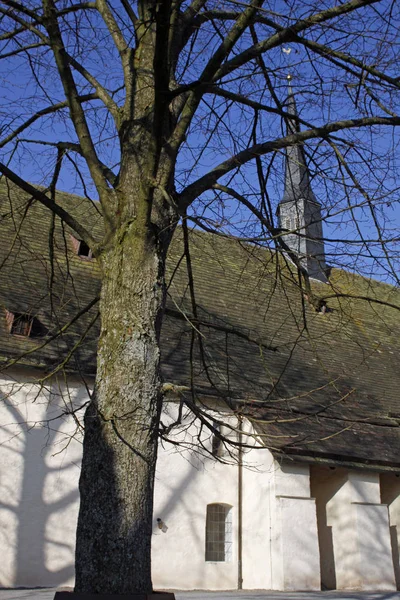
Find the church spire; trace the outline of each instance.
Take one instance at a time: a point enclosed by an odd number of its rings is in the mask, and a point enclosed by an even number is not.
[[[317,200],[311,187],[309,170],[305,158],[303,144],[298,143],[286,149],[284,194],[277,211],[280,229],[291,231],[285,237],[285,241],[292,251],[300,257],[301,263],[308,272],[309,276],[327,283],[322,224],[321,205]],[[288,135],[300,132],[300,128],[295,99],[291,83],[291,76],[288,75],[288,96],[285,108],[290,117],[286,117],[286,130]]]
[[[306,163],[304,151],[302,144],[297,144],[287,148],[286,152],[285,171],[285,184],[282,202],[291,201],[302,198],[315,202],[317,201],[311,188],[309,172]],[[295,99],[291,83],[292,76],[288,75],[288,96],[285,107],[286,111],[291,117],[286,119],[286,131],[287,135],[294,134],[300,132],[300,128]]]

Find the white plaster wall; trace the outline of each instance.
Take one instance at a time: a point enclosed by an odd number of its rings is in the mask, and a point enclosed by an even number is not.
[[[163,476],[157,478],[155,492],[154,531],[152,545],[153,583],[157,589],[169,588],[196,589],[234,589],[237,585],[237,511],[236,479],[233,475],[234,467],[228,467],[228,472],[221,477],[221,465],[207,464],[194,469],[189,462],[176,453],[166,453],[160,455],[157,473]],[[233,550],[230,562],[205,562],[205,530],[207,503],[222,503],[232,506],[233,540]],[[156,521],[158,516],[166,525],[165,532],[158,529]]]
[[[280,563],[280,556],[278,562],[272,552],[272,530],[275,519],[274,480],[276,466],[270,451],[263,449],[255,449],[245,454],[245,460],[253,466],[243,469],[243,505],[245,509],[243,515],[243,589],[272,589],[274,585],[274,571],[276,567],[276,562]]]
[[[14,377],[1,377],[0,382],[0,482],[0,550],[2,559],[0,565],[0,586],[10,587],[15,586],[29,587],[38,586],[70,585],[73,581],[74,571],[73,567],[76,523],[78,507],[78,484],[81,450],[80,435],[71,419],[55,419],[70,402],[79,404],[84,397],[81,386],[71,382],[68,395],[54,383],[48,383],[42,388],[36,382],[37,372],[15,371]]]
[[[282,590],[320,590],[320,571],[318,539],[315,500],[311,498],[302,498],[278,496],[280,507],[280,518],[282,526],[282,547],[283,581]]]
[[[55,382],[42,389],[36,382],[37,373],[19,369],[12,378],[0,379],[1,402],[0,407],[0,529],[0,550],[2,558],[0,569],[0,586],[14,587],[73,585],[73,570],[75,535],[78,506],[78,484],[81,450],[81,441],[72,419],[55,419],[64,408],[86,400],[85,387],[71,381],[68,390],[58,388]],[[155,487],[153,554],[153,575],[155,588],[180,587],[184,589],[206,588],[213,589],[231,589],[237,587],[238,577],[237,553],[238,485],[238,465],[220,464],[212,457],[200,457],[195,450],[198,429],[186,420],[178,437],[186,449],[177,449],[170,445],[160,446]],[[264,514],[263,507],[268,505],[268,496],[254,494],[255,487],[273,462],[269,451],[263,450],[260,455],[255,451],[252,470],[244,469],[243,476],[246,500],[251,500],[251,510],[244,522],[244,554],[250,547],[252,551],[247,562],[246,585],[250,587],[268,586],[269,556],[262,556],[251,537],[260,525],[258,514]],[[207,505],[215,502],[232,505],[233,551],[229,563],[205,562],[205,526]],[[263,523],[258,535],[263,549],[269,546],[269,529]],[[168,402],[163,419],[167,423],[176,416],[176,405]],[[165,524],[164,532],[159,529],[156,520],[159,516]],[[211,448],[211,438],[203,435],[203,443]],[[269,489],[262,484],[259,491]]]
[[[354,587],[364,590],[372,590],[376,589],[389,590],[396,589],[395,584],[394,569],[391,550],[388,508],[384,505],[380,505],[380,482],[379,473],[358,472],[349,472],[348,478],[349,492],[351,496],[353,521],[354,525],[356,542],[358,563],[355,568],[355,574],[358,581]]]
[[[335,559],[336,585],[337,589],[358,589],[360,582],[359,582],[358,569],[357,538],[355,528],[355,518],[354,509],[351,503],[353,500],[352,487],[347,475],[346,481],[343,485],[327,504],[327,521],[329,526],[332,527],[333,549]]]
[[[310,497],[310,481],[309,466],[305,464],[290,462],[276,462],[275,477],[275,492],[276,496]]]
[[[154,524],[152,548],[153,584],[158,589],[178,587],[182,589],[233,589],[237,587],[237,504],[238,500],[237,477],[238,465],[227,465],[219,463],[212,457],[200,457],[196,451],[198,430],[196,424],[190,425],[184,417],[181,434],[176,435],[184,447],[178,448],[168,445],[161,446],[158,457],[155,487]],[[207,504],[222,503],[232,506],[233,540],[233,551],[230,562],[205,562],[205,533]],[[171,402],[166,408],[172,421],[176,415],[177,407]],[[161,518],[168,529],[164,532],[157,527],[156,518]],[[211,448],[211,440],[208,434],[204,432],[203,442],[205,446]]]
[[[334,549],[334,540],[333,523],[338,530],[335,530],[335,541],[339,539],[342,527],[344,531],[348,525],[347,521],[349,514],[341,514],[341,508],[340,500],[342,497],[345,502],[345,497],[341,491],[342,486],[346,484],[347,480],[347,472],[343,469],[334,469],[313,465],[311,468],[311,495],[316,498],[319,546],[320,551],[321,584],[324,589],[336,589],[337,585],[336,576],[336,564],[338,561],[338,548]],[[347,506],[343,506],[347,511]],[[341,522],[343,519],[343,527]]]
[[[320,537],[322,551],[328,555],[321,560],[323,576],[327,578],[328,583],[334,583],[337,589],[360,589],[364,590],[383,589],[394,590],[394,578],[393,565],[390,547],[390,537],[387,507],[380,504],[380,489],[379,474],[360,471],[349,471],[342,469],[332,471],[328,468],[313,468],[313,492],[316,496],[319,507],[319,519],[322,527],[325,510],[326,512],[326,526]]]
[[[19,369],[10,377],[0,378],[0,532],[0,587],[72,585],[75,533],[78,504],[78,487],[81,441],[72,419],[56,418],[66,408],[83,403],[86,399],[85,387],[71,380],[68,390],[51,381],[41,388],[36,382],[37,373]],[[238,464],[224,465],[209,456],[201,458],[195,450],[198,431],[196,425],[185,419],[178,437],[185,448],[178,450],[173,446],[160,447],[156,479],[153,548],[153,572],[155,588],[180,587],[184,589],[232,589],[237,587],[238,575],[237,555],[238,483]],[[248,466],[243,471],[243,588],[248,589],[317,589],[318,572],[315,506],[310,496],[309,467],[293,463],[280,464],[274,461],[268,450],[251,449],[243,457]],[[363,572],[354,556],[360,556],[364,568],[381,561],[386,589],[391,589],[386,536],[389,525],[384,516],[385,507],[367,508],[379,502],[379,477],[373,473],[350,473],[343,484],[327,502],[327,518],[332,527],[338,589],[362,586]],[[229,563],[205,562],[205,526],[207,504],[216,503],[232,505],[233,537],[233,553]],[[391,499],[391,525],[400,521],[400,503],[399,494]],[[167,423],[176,418],[176,405],[168,402],[163,419]],[[371,548],[365,540],[379,537],[380,543]],[[165,524],[165,531],[159,530],[156,520],[159,516]],[[211,441],[203,432],[203,443],[211,449]]]
[[[387,504],[389,511],[389,521],[392,555],[397,589],[400,589],[400,563],[399,559],[400,537],[400,476],[392,473],[386,473],[380,475],[381,485],[381,499],[382,503]]]
[[[380,503],[380,485],[379,474],[374,472],[360,471],[349,471],[348,475],[349,491],[351,495],[351,502],[372,503]]]
[[[389,517],[387,505],[354,502],[355,516],[356,536],[357,536],[359,588],[363,590],[396,590],[389,530]]]
[[[273,589],[280,590],[320,590],[320,570],[317,522],[315,501],[310,496],[310,477],[308,465],[291,462],[275,462],[274,493],[275,516],[272,529],[272,541]]]
[[[167,448],[160,452],[157,466],[154,519],[161,518],[168,528],[165,533],[155,527],[152,546],[153,582],[158,589],[176,587],[184,589],[236,589],[238,585],[238,465],[235,459],[232,464],[221,464],[211,457],[199,457],[196,449],[198,432],[195,424],[187,428],[184,421],[182,434],[176,436],[183,444],[189,446],[187,450]],[[268,449],[247,449],[243,454],[242,482],[243,498],[242,545],[242,566],[243,588],[248,589],[271,588],[270,533],[270,495],[275,463]],[[222,503],[232,506],[233,528],[233,551],[231,561],[215,563],[205,561],[205,532],[207,504]],[[244,442],[255,445],[250,427],[245,427]],[[165,406],[171,420],[176,416],[176,405],[172,404]],[[201,436],[204,446],[211,448],[211,440]],[[236,420],[225,416],[225,420],[236,426]],[[227,461],[231,460],[229,456],[224,456]]]
[[[310,482],[309,467],[303,464],[276,461],[268,450],[258,448],[246,453],[245,460],[248,466],[243,471],[243,585],[244,589],[307,590],[320,590],[319,556],[315,501],[310,496]]]

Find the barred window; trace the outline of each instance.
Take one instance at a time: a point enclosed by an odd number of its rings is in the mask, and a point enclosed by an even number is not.
[[[206,539],[205,560],[211,562],[227,562],[231,560],[232,554],[232,511],[230,506],[223,504],[211,504],[207,506],[206,525]]]
[[[7,329],[9,333],[15,336],[36,338],[46,335],[47,330],[37,318],[27,313],[14,313],[5,309],[6,323]]]

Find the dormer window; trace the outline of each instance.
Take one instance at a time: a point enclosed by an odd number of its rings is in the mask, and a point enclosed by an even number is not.
[[[89,259],[89,260],[93,258],[92,252],[88,245],[82,240],[80,240],[71,235],[72,243],[75,251],[78,256],[85,259]]]
[[[10,333],[13,335],[19,335],[29,337],[32,329],[33,322],[33,318],[28,315],[21,313],[15,313],[12,320]]]
[[[81,241],[80,239],[79,244],[78,253],[77,251],[78,256],[91,259],[92,257],[92,252],[88,245],[82,240]]]
[[[6,319],[8,330],[11,335],[25,337],[29,337],[33,338],[40,337],[45,334],[43,326],[38,319],[27,313],[13,313],[9,311],[6,311]]]

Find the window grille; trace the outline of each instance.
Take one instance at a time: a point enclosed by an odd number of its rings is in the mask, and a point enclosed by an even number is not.
[[[14,313],[5,309],[6,322],[6,326],[9,333],[16,336],[30,337],[33,338],[45,336],[47,334],[47,330],[36,317],[34,317],[28,313]]]
[[[30,315],[18,313],[14,314],[12,319],[10,332],[14,335],[18,335],[22,336],[29,337],[31,333],[33,323],[33,319]]]
[[[207,506],[206,527],[206,543],[205,560],[209,562],[227,562],[231,560],[232,556],[232,511],[230,506],[222,504],[211,504]]]

